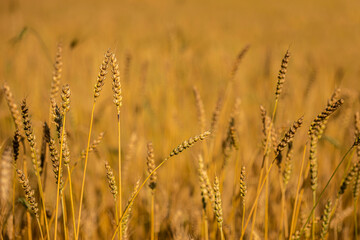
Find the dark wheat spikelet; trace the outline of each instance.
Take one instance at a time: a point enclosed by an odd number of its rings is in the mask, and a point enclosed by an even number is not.
[[[281,68],[279,71],[278,78],[275,95],[276,95],[276,99],[278,99],[282,91],[283,85],[285,81],[286,72],[287,72],[288,63],[290,55],[289,51],[287,50],[283,59],[282,58]]]
[[[113,80],[112,85],[112,89],[114,93],[113,96],[114,100],[113,101],[115,104],[117,109],[117,113],[120,114],[120,108],[122,105],[122,95],[120,79],[120,72],[118,63],[115,55],[114,52],[111,56],[111,62],[112,78]]]
[[[147,165],[149,174],[154,171],[155,167],[154,151],[153,147],[152,142],[149,142],[147,145]],[[149,187],[154,191],[156,187],[157,177],[156,172],[150,176],[149,183]]]
[[[291,141],[288,145],[288,150],[285,161],[284,162],[283,180],[284,185],[286,186],[288,183],[292,172],[293,164],[292,160],[293,156],[293,144]]]
[[[330,106],[340,99],[340,94],[341,90],[340,88],[336,88],[328,101],[327,105]]]
[[[323,133],[327,123],[329,117],[336,109],[342,105],[343,99],[337,100],[338,96],[338,92],[336,90],[328,101],[328,104],[325,110],[316,117],[311,124],[309,132],[310,142],[310,153],[309,157],[310,167],[310,173],[311,187],[314,192],[317,188],[318,180],[318,172],[317,149],[317,144]]]
[[[340,197],[345,191],[347,187],[351,182],[354,177],[358,173],[359,169],[359,167],[360,161],[356,161],[358,162],[355,162],[346,176],[343,180],[341,184],[340,189],[338,193],[338,197]]]
[[[61,132],[63,124],[63,116],[59,107],[55,104],[53,108],[52,118],[53,120],[54,125],[55,123],[57,135],[60,140],[61,134]]]
[[[339,99],[339,100],[330,105],[327,106],[325,110],[318,115],[313,121],[310,126],[309,133],[309,135],[316,134],[314,135],[318,135],[318,134],[322,127],[321,128],[321,123],[325,120],[334,112],[344,103],[344,101],[343,99]]]
[[[110,50],[108,50],[105,55],[105,57],[101,66],[100,69],[97,79],[97,81],[94,87],[94,103],[96,100],[100,95],[100,93],[104,84],[105,77],[107,73],[108,64],[111,56],[111,54]]]
[[[301,126],[303,122],[303,116],[293,123],[293,124],[290,128],[285,134],[281,141],[280,142],[277,146],[275,153],[275,156],[279,156],[284,149],[289,143],[293,141],[294,136],[298,128],[301,127]],[[281,162],[281,159],[279,158],[276,159],[278,160],[277,162],[278,166]]]
[[[338,88],[336,89],[335,89],[332,95],[328,101],[327,106],[328,107],[329,107],[334,104],[341,98],[339,98],[340,94],[340,89]],[[318,125],[316,136],[317,135],[319,139],[321,138],[323,134],[327,124],[329,116],[319,123],[319,127]]]
[[[222,144],[222,149],[224,157],[223,168],[226,166],[229,159],[234,148],[235,148],[237,151],[239,147],[239,143],[237,134],[235,126],[235,118],[233,117],[231,117],[229,124],[227,136],[224,140]]]
[[[18,128],[15,132],[12,142],[13,152],[13,157],[15,164],[17,160],[18,159],[19,153],[20,141],[21,137],[19,133],[19,132]]]
[[[70,88],[68,84],[67,84],[63,86],[62,91],[61,97],[62,99],[62,115],[64,115],[69,111],[70,107],[70,94],[71,96]]]
[[[117,198],[118,193],[115,177],[112,169],[109,163],[107,162],[105,162],[106,173],[109,185],[110,191],[112,193],[115,203]]]
[[[208,137],[211,134],[209,133],[211,132],[207,131],[203,133],[194,137],[192,137],[185,141],[176,148],[171,151],[169,156],[166,160],[171,157],[177,155],[186,149],[192,147],[195,142],[201,141]]]
[[[56,143],[54,139],[49,136],[49,141],[48,143],[49,147],[50,159],[52,163],[53,169],[53,171],[55,175],[56,184],[58,184],[59,165],[59,155],[58,151],[56,147]],[[63,183],[62,173],[61,171],[60,178],[60,189],[62,189]]]
[[[236,118],[232,117],[229,124],[228,135],[230,143],[231,141],[231,146],[237,150],[238,150],[240,145],[235,124],[235,119]]]
[[[46,159],[46,155],[47,143],[50,141],[46,138],[48,137],[48,133],[50,130],[46,122],[44,122],[43,126],[43,130],[41,146],[40,157],[40,169],[44,169]]]
[[[18,178],[18,179],[25,193],[25,195],[26,199],[30,206],[30,208],[32,212],[36,217],[37,218],[39,218],[38,209],[38,205],[34,196],[34,192],[31,188],[29,184],[29,180],[28,180],[20,169],[18,169],[16,170]]]
[[[34,168],[36,172],[41,172],[41,168],[40,170],[39,167],[40,165],[36,156],[36,149],[35,136],[33,132],[33,129],[29,115],[29,111],[26,103],[26,99],[24,99],[21,105],[22,114],[23,120],[24,131],[30,146],[31,153],[31,157]]]
[[[354,122],[355,128],[355,138],[359,138],[360,136],[360,113],[358,112],[356,112],[355,115],[355,124]],[[358,159],[360,159],[360,145],[357,145],[357,146],[356,150]]]
[[[330,217],[332,208],[331,208],[332,206],[331,201],[328,201],[325,207],[323,217],[322,226],[320,236],[321,240],[326,239],[326,237],[328,230],[330,221]]]

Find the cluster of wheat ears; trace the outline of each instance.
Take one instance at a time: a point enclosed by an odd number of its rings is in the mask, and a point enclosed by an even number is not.
[[[62,73],[62,45],[58,44],[50,93],[49,120],[44,123],[41,148],[38,147],[31,118],[31,107],[24,98],[19,107],[7,83],[3,83],[3,91],[16,129],[13,136],[1,144],[1,202],[0,223],[1,239],[13,239],[26,237],[32,239],[82,238],[82,213],[89,154],[95,151],[103,138],[103,134],[94,139],[92,133],[95,109],[107,76],[112,76],[113,101],[117,114],[113,119],[117,121],[118,159],[116,164],[110,161],[103,161],[109,188],[114,200],[111,218],[112,224],[112,239],[130,239],[129,224],[139,193],[147,183],[151,193],[146,237],[152,239],[160,239],[159,231],[155,230],[156,210],[157,171],[169,160],[200,141],[196,158],[196,165],[199,181],[198,198],[201,202],[200,232],[187,238],[216,239],[248,239],[259,238],[258,215],[259,201],[263,201],[264,217],[261,221],[262,238],[267,239],[275,236],[280,239],[328,239],[332,221],[337,223],[332,226],[334,235],[345,218],[337,213],[343,202],[351,206],[350,199],[342,200],[346,189],[352,186],[352,206],[349,215],[354,216],[346,221],[349,237],[359,239],[358,207],[358,200],[360,185],[360,113],[355,114],[354,140],[328,177],[325,185],[318,184],[318,163],[317,152],[318,144],[332,115],[340,109],[344,102],[339,89],[335,90],[324,109],[313,120],[308,128],[308,137],[303,146],[300,168],[293,172],[294,141],[299,129],[304,127],[304,116],[299,115],[280,138],[275,125],[277,108],[285,81],[290,55],[288,50],[283,57],[278,75],[273,104],[272,113],[268,114],[264,107],[260,107],[262,125],[261,164],[252,178],[246,177],[249,166],[246,159],[240,159],[238,152],[241,142],[238,130],[238,119],[240,100],[236,99],[228,123],[227,131],[224,138],[219,137],[218,128],[223,107],[230,101],[229,94],[233,87],[233,80],[241,61],[248,49],[244,48],[236,58],[225,93],[221,97],[212,116],[210,128],[207,130],[204,106],[198,89],[193,87],[199,122],[199,134],[184,141],[175,148],[159,163],[155,164],[155,153],[152,142],[147,143],[147,177],[137,182],[128,201],[124,204],[123,188],[126,183],[122,181],[121,118],[122,95],[119,65],[115,54],[109,49],[105,54],[94,88],[93,101],[86,148],[76,160],[70,158],[71,146],[68,141],[66,126],[67,114],[70,110],[71,93],[69,84],[63,85],[60,92],[60,85]],[[53,212],[45,200],[44,187],[44,163],[48,157],[51,163],[54,179],[56,186],[56,200]],[[231,164],[236,172],[234,176],[234,187],[227,216],[223,212],[222,196],[230,191],[224,192],[224,182],[228,175],[227,167]],[[342,181],[337,183],[337,193],[333,195],[333,199],[325,199],[327,188],[341,168],[345,170],[341,176]],[[81,193],[74,193],[74,181],[81,181],[72,179],[73,169],[82,167]],[[274,190],[279,191],[279,208],[271,215],[270,195],[274,195]],[[257,183],[252,196],[248,195],[249,181]],[[288,191],[288,183],[292,175],[296,175],[292,191]],[[20,199],[24,210],[22,214],[15,213]],[[222,164],[213,163],[214,157],[222,158]],[[216,152],[217,140],[221,145],[221,153]],[[37,187],[31,184],[30,178],[36,179]],[[32,169],[27,166],[27,159],[31,159]],[[275,220],[277,225],[276,229],[269,228]],[[352,161],[355,151],[358,160]],[[273,184],[279,186],[269,191]],[[312,196],[306,194],[311,188]],[[308,208],[308,199],[312,202]],[[278,173],[273,173],[277,167]],[[60,95],[61,103],[57,100]]]

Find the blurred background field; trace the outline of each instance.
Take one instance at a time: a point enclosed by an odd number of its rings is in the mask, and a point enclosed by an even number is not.
[[[262,129],[259,106],[263,105],[271,114],[273,106],[277,77],[282,58],[288,48],[291,53],[286,83],[279,103],[276,126],[281,136],[293,121],[304,115],[304,126],[295,139],[295,168],[300,166],[301,152],[308,139],[307,130],[310,123],[317,114],[322,111],[335,88],[341,88],[346,102],[335,120],[330,122],[319,148],[319,178],[321,190],[343,154],[353,142],[353,115],[359,109],[360,51],[360,2],[351,0],[339,1],[260,1],[170,0],[77,1],[1,0],[0,8],[0,83],[8,82],[18,105],[23,98],[27,99],[40,146],[42,124],[48,119],[50,86],[57,43],[63,44],[63,71],[61,84],[69,83],[72,93],[67,125],[72,161],[79,157],[81,150],[85,148],[93,99],[93,87],[105,52],[109,48],[117,55],[120,67],[123,96],[123,106],[121,110],[123,170],[123,202],[127,200],[137,179],[146,177],[146,143],[153,140],[157,164],[182,141],[201,132],[192,87],[197,86],[203,100],[208,128],[219,96],[223,94],[229,81],[232,67],[238,54],[244,47],[250,46],[236,73],[229,103],[224,109],[218,130],[211,181],[218,175],[222,161],[221,142],[226,136],[228,120],[235,98],[241,99],[237,128],[241,148],[236,154],[248,170],[249,203],[255,195],[262,155]],[[156,201],[156,231],[161,239],[200,239],[201,201],[197,172],[197,154],[202,150],[200,145],[170,161],[159,171]],[[116,171],[117,143],[116,109],[112,102],[111,79],[108,75],[95,112],[93,139],[102,131],[106,133],[97,154],[90,157],[84,204],[84,218],[82,232],[84,239],[109,239],[113,232],[113,200],[107,186],[104,160],[108,160]],[[130,239],[149,239],[149,189],[143,189],[135,203],[129,230]],[[238,177],[234,156],[229,163],[224,185],[223,198],[225,233],[229,239],[239,238],[240,228],[234,230],[226,219],[232,213],[231,204],[234,178]],[[15,129],[3,94],[0,99],[0,143],[11,137]],[[47,207],[53,212],[56,193],[51,170],[48,168]],[[77,200],[81,186],[82,168],[76,168],[73,175],[74,192]],[[262,240],[263,205],[259,205],[257,233]],[[326,196],[334,196],[342,177],[340,173]],[[270,217],[277,214],[279,196],[270,196],[274,202],[270,211]],[[276,239],[276,220],[270,224],[270,239]],[[290,186],[296,187],[298,173],[295,169]],[[279,178],[274,176],[274,189]],[[306,213],[312,209],[305,204]],[[323,206],[316,213],[321,216]]]

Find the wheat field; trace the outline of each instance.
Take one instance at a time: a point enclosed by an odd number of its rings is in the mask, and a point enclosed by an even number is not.
[[[2,0],[0,7],[0,239],[255,239],[360,239],[359,191],[360,187],[360,38],[360,3],[355,1],[237,1],[137,0],[111,1],[46,1]]]

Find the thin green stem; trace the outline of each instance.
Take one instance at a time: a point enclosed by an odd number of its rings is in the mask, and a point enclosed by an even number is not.
[[[309,222],[311,217],[314,212],[316,207],[320,201],[320,200],[322,196],[325,191],[336,173],[343,162],[346,158],[349,153],[353,150],[355,145],[352,145],[349,149],[345,154],[335,169],[327,183],[324,188],[321,192],[316,202],[311,211],[309,216],[308,217],[306,221],[302,227],[300,233],[302,233],[305,229],[306,226]]]

